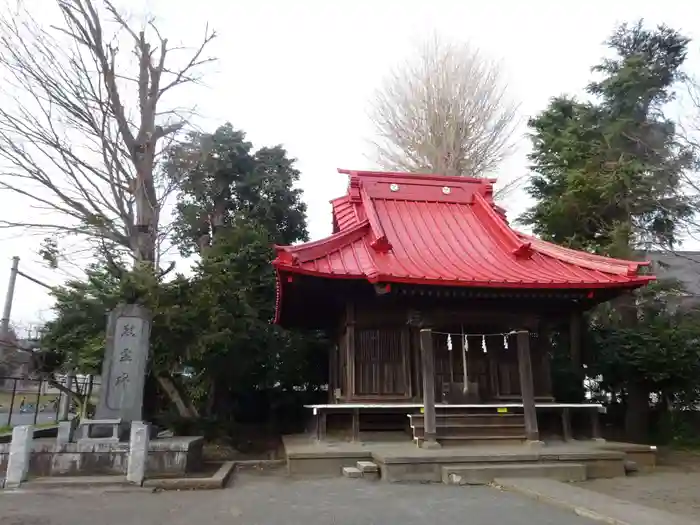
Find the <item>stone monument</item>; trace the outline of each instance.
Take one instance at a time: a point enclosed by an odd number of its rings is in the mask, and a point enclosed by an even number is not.
[[[151,321],[150,313],[144,306],[133,305],[120,305],[111,312],[108,317],[106,346],[102,369],[102,383],[99,402],[95,416],[95,420],[120,420],[122,428],[127,432],[133,421],[142,421],[142,413],[146,368],[148,362]]]

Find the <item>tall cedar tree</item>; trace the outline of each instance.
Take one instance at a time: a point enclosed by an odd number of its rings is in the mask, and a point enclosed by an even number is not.
[[[290,244],[307,239],[305,207],[301,190],[294,187],[300,174],[282,146],[254,150],[244,133],[227,124],[210,134],[192,134],[189,141],[169,150],[166,169],[181,189],[175,221],[175,239],[183,254],[199,253],[201,259],[195,270],[191,307],[204,314],[207,321],[188,350],[200,398],[206,400],[205,413],[221,419],[235,419],[241,412],[242,400],[256,391],[281,393],[285,396],[302,386],[312,389],[326,380],[324,360],[328,354],[325,339],[319,334],[293,334],[271,325],[275,307],[275,273],[271,265],[273,244]]]
[[[682,175],[696,164],[693,152],[681,144],[676,133],[675,124],[664,116],[664,106],[674,99],[674,86],[684,78],[681,68],[686,57],[689,40],[671,28],[660,26],[653,30],[645,29],[641,21],[632,26],[621,25],[606,43],[615,54],[592,69],[599,77],[586,88],[591,100],[581,101],[564,96],[553,99],[547,109],[529,122],[533,147],[530,157],[533,174],[527,190],[536,203],[521,218],[521,222],[531,226],[536,234],[558,243],[598,253],[625,258],[634,258],[638,250],[653,246],[674,247],[683,221],[692,215],[692,200],[682,193]],[[631,344],[618,348],[622,356],[628,350],[633,353],[623,358],[632,365],[625,369],[630,372],[622,386],[626,401],[626,428],[630,437],[640,439],[646,434],[649,406],[649,394],[654,384],[643,375],[646,366],[632,364],[654,361],[653,348]],[[632,296],[625,295],[616,302],[614,313],[608,320],[627,333],[643,320]],[[603,361],[610,352],[597,355]]]
[[[536,234],[560,243],[608,255],[631,257],[634,250],[651,244],[670,246],[676,243],[680,224],[692,214],[691,200],[680,192],[683,173],[694,165],[694,154],[678,140],[674,123],[663,116],[664,106],[674,98],[674,85],[684,77],[681,69],[686,57],[689,40],[665,25],[649,31],[640,22],[633,26],[621,25],[606,43],[615,56],[592,68],[601,78],[588,86],[587,91],[594,100],[585,102],[564,96],[555,98],[546,110],[529,122],[533,147],[530,157],[533,174],[527,190],[536,203],[520,218],[524,224],[531,225]]]
[[[242,219],[256,223],[270,234],[273,243],[288,244],[307,239],[306,220],[306,205],[301,201],[302,190],[293,187],[298,182],[300,174],[294,167],[294,162],[281,146],[265,147],[253,152],[251,143],[246,141],[244,132],[236,130],[228,122],[212,134],[192,133],[189,140],[170,149],[167,155],[166,173],[178,183],[180,192],[175,223],[175,240],[184,256],[196,252],[201,254],[215,242],[217,230]]]

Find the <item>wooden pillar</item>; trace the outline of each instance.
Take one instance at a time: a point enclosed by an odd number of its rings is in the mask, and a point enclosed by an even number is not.
[[[600,412],[596,409],[590,410],[591,424],[592,436],[593,440],[601,442],[605,441],[602,436],[600,422]]]
[[[568,408],[563,408],[561,413],[562,429],[562,433],[564,441],[572,441],[573,437],[571,422],[571,416],[570,412]]]
[[[348,302],[346,310],[346,388],[345,397],[346,403],[354,399],[355,391],[355,311],[353,302]]]
[[[437,448],[440,446],[436,439],[435,385],[434,363],[432,330],[423,328],[420,332],[421,366],[422,372],[424,415],[424,435],[423,448]]]
[[[359,409],[355,408],[352,412],[352,442],[359,441],[360,433],[360,416]]]
[[[316,439],[320,441],[324,440],[326,437],[327,427],[327,423],[326,412],[322,409],[314,409],[316,428]]]
[[[521,389],[525,423],[526,439],[530,442],[539,442],[539,434],[534,394],[534,389],[530,351],[530,342],[529,332],[525,331],[518,331],[517,336],[518,366]]]
[[[411,354],[414,391],[413,392],[413,399],[419,402],[422,398],[422,365],[420,343],[420,333],[418,328],[409,326],[409,335]]]

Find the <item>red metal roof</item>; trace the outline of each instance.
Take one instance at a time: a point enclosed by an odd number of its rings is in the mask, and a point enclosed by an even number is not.
[[[332,201],[334,233],[330,237],[296,246],[276,246],[277,258],[272,262],[279,272],[311,275],[329,278],[362,279],[375,283],[405,283],[475,287],[523,288],[615,288],[641,286],[655,278],[648,275],[639,275],[639,269],[649,263],[614,259],[564,248],[515,231],[506,223],[504,211],[493,203],[493,180],[398,173],[339,171],[350,175],[348,194]]]

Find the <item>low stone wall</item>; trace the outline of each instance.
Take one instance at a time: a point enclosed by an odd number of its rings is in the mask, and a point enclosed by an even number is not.
[[[76,443],[57,445],[55,439],[35,439],[33,443],[29,469],[29,476],[61,476],[126,474],[128,457],[129,443],[100,442],[96,440],[80,440]],[[152,440],[149,444],[149,451],[146,472],[151,475],[168,476],[179,476],[199,469],[202,463],[203,437],[174,437]],[[0,443],[0,476],[6,473],[10,443]]]

